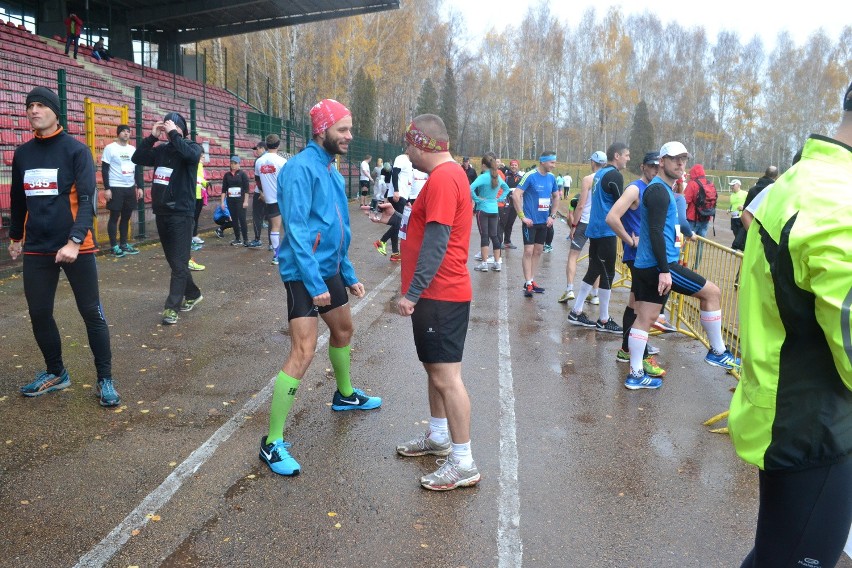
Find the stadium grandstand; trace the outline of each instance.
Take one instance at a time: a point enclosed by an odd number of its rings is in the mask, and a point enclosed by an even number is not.
[[[85,4],[68,2],[0,2],[0,212],[0,270],[11,263],[7,252],[12,158],[16,147],[33,136],[23,110],[27,92],[36,85],[46,86],[59,93],[65,115],[59,118],[69,133],[88,144],[97,162],[105,145],[115,140],[116,126],[124,122],[133,127],[137,146],[154,122],[173,109],[187,117],[194,139],[203,144],[210,160],[204,166],[209,180],[221,180],[232,154],[241,155],[245,171],[253,169],[252,147],[267,133],[281,130],[282,150],[293,153],[304,146],[309,130],[284,124],[283,120],[269,116],[233,92],[183,76],[180,56],[169,57],[162,54],[179,53],[178,44],[272,28],[399,8],[399,1],[358,0],[225,2],[148,2],[121,0],[102,2],[91,0]],[[65,15],[76,10],[85,22],[77,60],[65,55]],[[133,61],[133,41],[143,41],[158,44],[158,69],[141,65]],[[155,229],[149,208],[140,207],[139,216],[131,226],[136,238],[154,238]],[[115,57],[108,62],[92,58],[92,37],[98,37],[109,37],[109,50]],[[105,236],[106,216],[100,196],[98,223],[95,230]],[[343,175],[354,173],[357,186],[357,165],[348,162],[340,164]],[[151,171],[145,171],[146,203],[150,201]],[[211,195],[219,195],[219,183],[213,183]],[[96,166],[98,187],[102,187],[100,168]],[[195,27],[184,27],[190,21]]]

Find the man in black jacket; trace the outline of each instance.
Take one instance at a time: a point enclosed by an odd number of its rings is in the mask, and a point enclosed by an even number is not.
[[[85,323],[89,345],[94,357],[97,379],[96,393],[102,406],[117,406],[121,402],[112,380],[110,335],[100,300],[95,255],[97,247],[92,235],[95,188],[95,173],[91,154],[85,145],[66,133],[59,123],[60,98],[46,87],[35,87],[26,97],[26,115],[35,136],[15,150],[12,163],[10,243],[8,249],[13,261],[23,254],[23,282],[33,334],[44,358],[46,369],[35,373],[35,380],[19,389],[23,396],[33,397],[69,387],[72,381],[62,359],[61,337],[54,316],[54,302],[61,269],[74,292],[77,308]]]
[[[155,168],[151,189],[152,208],[165,257],[171,268],[170,290],[165,302],[162,323],[167,325],[176,324],[179,312],[191,311],[203,298],[200,290],[195,284],[188,268],[195,210],[195,189],[198,166],[202,153],[201,145],[185,138],[188,131],[185,119],[175,111],[166,114],[163,121],[154,122],[150,135],[143,140],[132,159],[134,163]],[[168,139],[167,143],[154,146],[164,133]]]

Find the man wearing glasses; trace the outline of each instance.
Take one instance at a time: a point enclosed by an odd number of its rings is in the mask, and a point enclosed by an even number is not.
[[[700,320],[710,343],[710,349],[704,359],[710,365],[730,369],[739,366],[740,362],[726,347],[722,335],[721,294],[718,286],[678,263],[680,255],[680,240],[677,211],[672,185],[682,176],[689,157],[687,150],[682,143],[674,141],[663,145],[660,151],[660,169],[642,195],[640,214],[640,235],[628,235],[627,243],[637,248],[633,274],[633,290],[636,301],[636,319],[627,337],[631,370],[624,383],[627,389],[658,389],[663,381],[648,375],[642,365],[650,327],[660,313],[660,306],[671,291],[695,297],[700,301]]]

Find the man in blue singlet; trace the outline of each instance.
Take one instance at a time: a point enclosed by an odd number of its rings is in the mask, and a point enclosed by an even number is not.
[[[595,327],[599,332],[621,334],[622,330],[609,315],[609,305],[612,284],[615,278],[615,264],[617,253],[617,238],[614,232],[606,223],[606,217],[612,206],[623,193],[624,183],[621,171],[625,169],[630,159],[630,151],[626,144],[616,141],[606,151],[607,164],[595,174],[592,190],[592,207],[588,226],[585,233],[589,240],[589,258],[588,269],[581,285],[573,308],[567,317],[569,323],[586,327]],[[599,317],[597,322],[591,321],[582,311],[583,303],[599,276]]]
[[[642,194],[640,213],[640,236],[629,235],[629,240],[637,249],[633,273],[636,318],[628,337],[631,370],[625,381],[625,387],[632,390],[646,388],[655,389],[662,386],[662,381],[646,374],[642,362],[650,327],[659,314],[661,305],[670,291],[696,297],[700,303],[700,320],[709,340],[710,349],[705,357],[705,363],[731,370],[741,363],[726,347],[722,335],[721,293],[718,286],[678,263],[680,252],[678,218],[672,185],[682,176],[689,157],[687,150],[681,142],[665,143],[660,151],[660,170]]]

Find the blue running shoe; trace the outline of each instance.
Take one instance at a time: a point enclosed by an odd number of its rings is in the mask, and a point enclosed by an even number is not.
[[[651,377],[646,373],[641,376],[634,376],[633,374],[629,374],[626,379],[624,385],[628,389],[632,390],[645,389],[657,389],[661,387],[664,382],[660,379]]]
[[[340,392],[336,390],[332,402],[332,409],[336,411],[346,411],[355,409],[364,410],[374,409],[380,407],[383,400],[379,397],[373,397],[367,396],[361,389],[354,389],[353,394],[349,397],[343,397]]]
[[[741,363],[740,358],[736,358],[728,349],[721,353],[715,353],[713,349],[710,349],[705,357],[704,361],[708,364],[730,370],[736,367],[740,367]]]
[[[34,381],[20,388],[20,391],[24,396],[33,397],[39,396],[52,391],[65,389],[71,385],[70,376],[65,368],[58,377],[53,374],[46,371],[40,371],[36,373],[36,377]]]
[[[99,379],[98,378],[96,392],[99,398],[100,405],[106,407],[111,407],[119,405],[121,401],[119,395],[115,389],[112,377],[108,377]]]
[[[300,474],[300,466],[296,460],[289,454],[288,449],[292,445],[282,440],[277,440],[268,444],[266,442],[267,437],[263,436],[261,440],[259,457],[264,460],[274,473],[285,476],[294,476]]]

